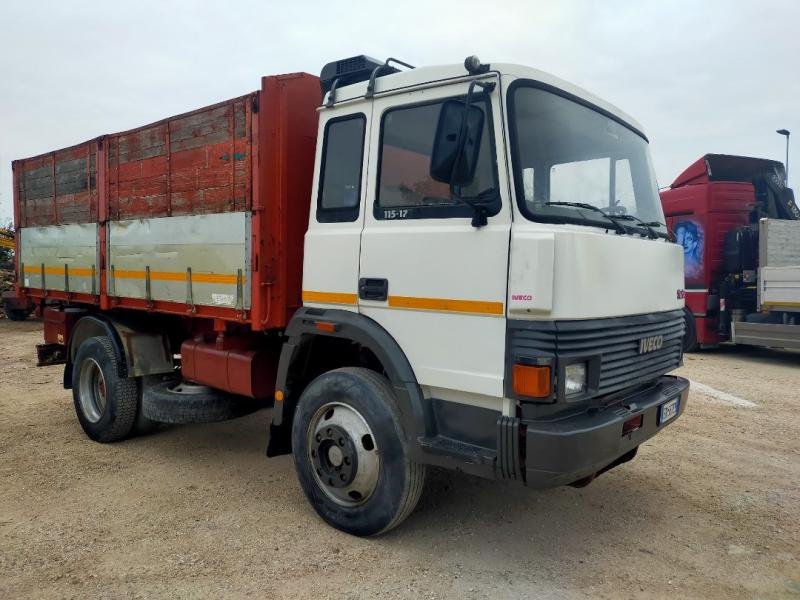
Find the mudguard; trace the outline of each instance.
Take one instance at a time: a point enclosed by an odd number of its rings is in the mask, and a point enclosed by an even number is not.
[[[276,385],[276,401],[274,407],[267,456],[275,456],[291,452],[290,441],[291,416],[301,390],[292,390],[290,379],[291,370],[296,360],[304,355],[304,347],[314,337],[327,336],[349,340],[369,349],[383,365],[398,400],[399,408],[405,430],[411,439],[423,438],[433,434],[435,426],[430,404],[426,402],[408,359],[394,338],[375,321],[361,314],[339,309],[320,309],[303,307],[296,312],[286,330],[288,341],[284,344],[279,361]],[[411,444],[415,452],[419,452],[417,444]],[[324,329],[317,328],[318,323],[326,324]]]

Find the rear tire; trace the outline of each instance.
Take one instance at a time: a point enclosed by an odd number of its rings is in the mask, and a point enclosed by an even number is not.
[[[12,321],[26,321],[32,312],[28,310],[22,309],[9,308],[8,306],[4,306],[4,311],[8,319]]]
[[[87,436],[94,441],[105,443],[123,439],[131,433],[137,416],[138,400],[138,387],[135,379],[122,378],[118,375],[120,365],[111,342],[106,336],[88,338],[80,344],[73,365],[72,377],[74,406],[80,424]]]
[[[292,426],[292,443],[295,468],[305,495],[320,517],[335,528],[357,536],[370,536],[385,533],[398,525],[410,515],[420,498],[425,478],[425,466],[413,461],[392,388],[386,378],[370,370],[361,368],[341,368],[321,375],[304,390],[299,400]]]

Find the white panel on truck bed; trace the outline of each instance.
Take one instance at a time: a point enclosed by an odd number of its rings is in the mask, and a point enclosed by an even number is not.
[[[764,267],[760,269],[759,286],[759,300],[762,307],[769,309],[794,310],[800,310],[800,265],[791,267]]]
[[[192,305],[203,305],[245,309],[250,307],[249,278],[250,252],[250,217],[246,212],[221,213],[131,220],[109,222],[108,235],[108,293],[112,296],[177,302]]]
[[[54,290],[94,294],[99,293],[98,227],[96,223],[86,223],[23,228],[19,229],[20,241],[20,264],[22,276],[22,285],[27,288]]]
[[[759,281],[759,303],[762,308],[774,310],[800,311],[800,221],[769,219],[761,219],[759,223],[759,254],[760,258]]]
[[[796,221],[773,219],[761,219],[759,223],[759,242],[760,266],[765,267],[781,267],[800,266],[800,221]]]

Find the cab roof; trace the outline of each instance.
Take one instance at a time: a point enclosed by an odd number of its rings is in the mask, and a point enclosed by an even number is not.
[[[669,187],[674,188],[717,181],[738,182],[750,183],[755,176],[776,173],[780,179],[784,177],[784,167],[781,162],[760,158],[709,153],[698,159],[683,171],[673,182]]]
[[[555,88],[603,110],[642,133],[644,129],[636,120],[622,110],[578,86],[543,71],[522,65],[507,63],[491,63],[488,71],[499,73],[503,78],[531,80]],[[463,79],[467,80],[473,77],[462,64],[447,64],[414,68],[383,75],[376,79],[374,93],[378,96],[428,84],[444,83],[453,80]],[[367,92],[368,81],[362,81],[335,89],[335,103],[364,99]],[[324,95],[323,106],[328,100],[329,92]],[[511,82],[503,81],[504,85]]]

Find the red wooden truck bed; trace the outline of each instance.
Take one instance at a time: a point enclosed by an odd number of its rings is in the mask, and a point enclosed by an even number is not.
[[[13,162],[14,196],[19,294],[40,304],[48,298],[104,309],[133,309],[246,323],[253,331],[283,328],[301,301],[303,236],[307,225],[320,95],[319,78],[303,73],[264,77],[259,91],[124,132],[100,136],[85,143]]]

